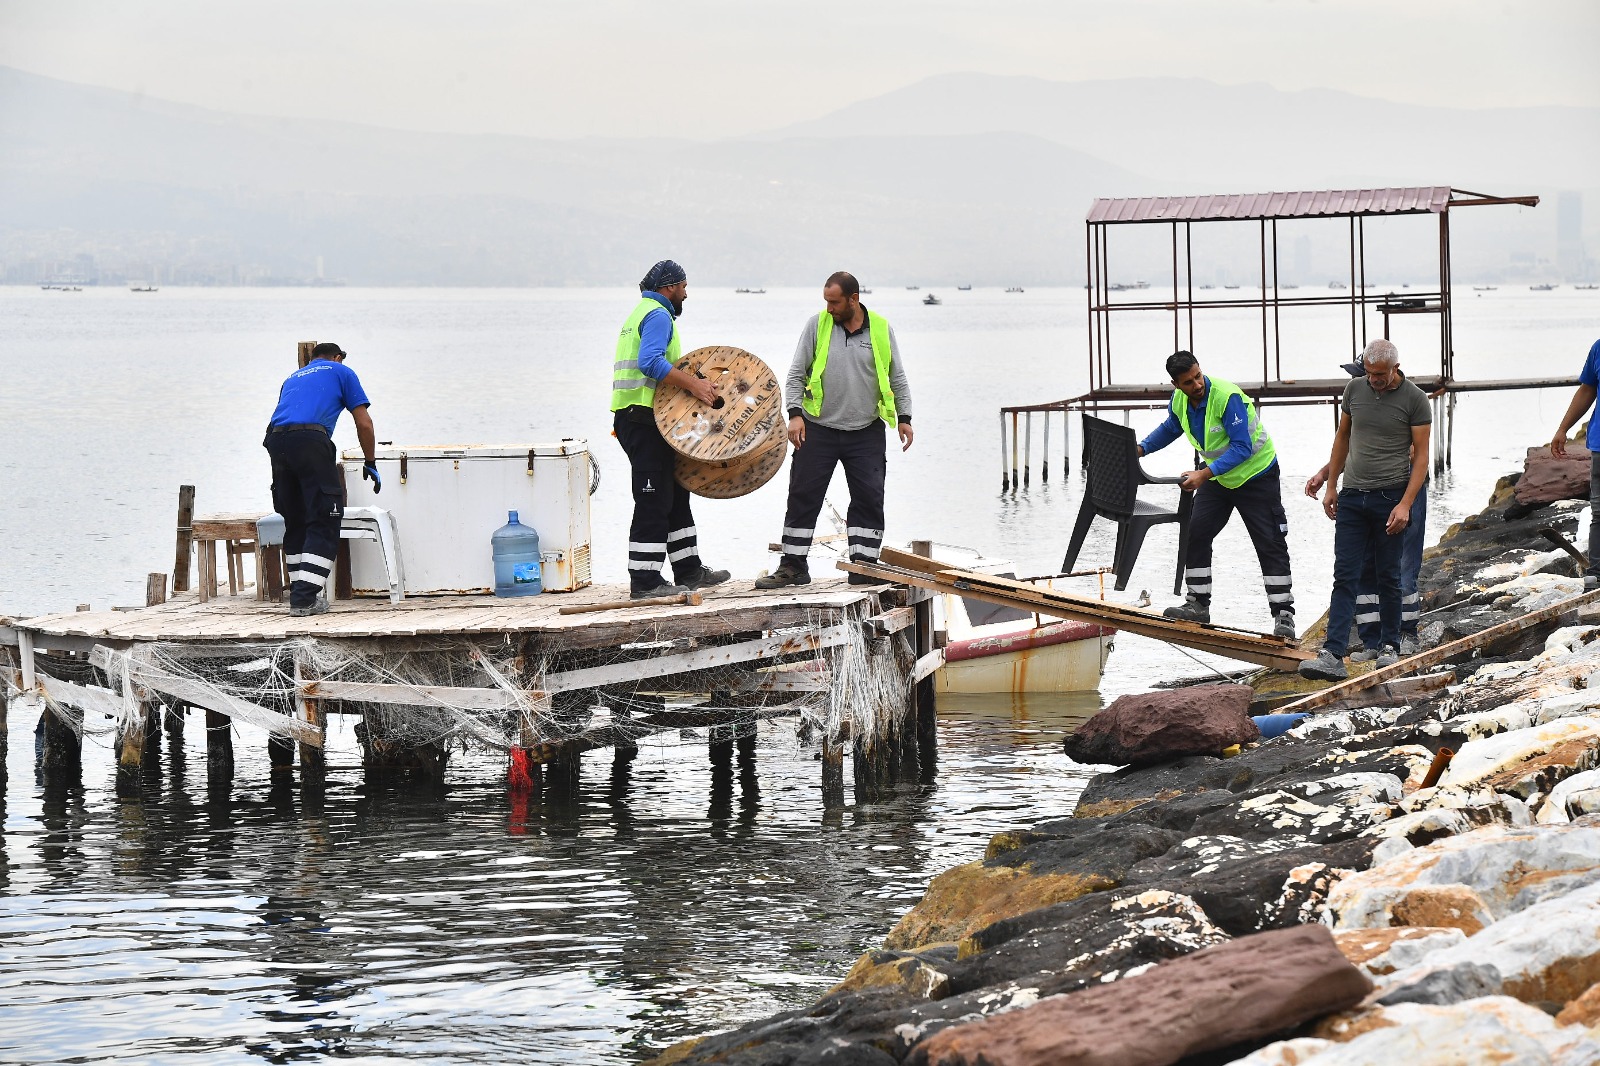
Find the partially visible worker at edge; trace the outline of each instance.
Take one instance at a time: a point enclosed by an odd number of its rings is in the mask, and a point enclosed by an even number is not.
[[[1180,477],[1181,488],[1195,493],[1184,562],[1187,593],[1184,603],[1164,610],[1165,617],[1209,623],[1213,583],[1213,542],[1236,510],[1250,535],[1260,564],[1274,635],[1290,640],[1295,638],[1294,609],[1286,514],[1281,498],[1280,470],[1272,440],[1260,422],[1254,403],[1233,383],[1205,376],[1196,358],[1188,351],[1177,351],[1165,361],[1174,389],[1167,418],[1138,445],[1139,456],[1154,453],[1183,435],[1205,463]]]
[[[824,310],[809,320],[800,337],[785,383],[789,441],[795,446],[782,537],[782,560],[772,574],[755,580],[757,590],[810,583],[808,559],[816,522],[836,465],[843,465],[849,493],[847,520],[848,556],[852,562],[877,563],[884,534],[884,496],[887,462],[887,427],[894,426],[904,451],[912,445],[911,398],[896,339],[885,318],[861,305],[857,278],[841,270],[827,277],[823,288]],[[851,572],[849,584],[874,584],[877,579]]]
[[[641,297],[623,324],[615,352],[611,400],[615,435],[630,460],[634,509],[629,532],[628,561],[631,595],[634,599],[679,594],[727,581],[730,572],[705,568],[699,556],[697,531],[690,506],[690,493],[678,484],[675,474],[676,454],[656,426],[653,408],[656,386],[666,381],[710,405],[718,395],[712,383],[678,368],[682,347],[676,322],[687,298],[687,272],[672,260],[663,260],[653,265],[639,284]],[[670,559],[675,583],[666,582],[660,571]]]
[[[355,372],[342,364],[347,354],[333,342],[315,344],[310,361],[285,379],[263,443],[271,458],[273,505],[285,522],[283,553],[289,582],[290,614],[298,617],[318,614],[328,610],[326,586],[337,553],[344,505],[344,488],[332,434],[342,411],[351,412],[364,458],[363,478],[373,481],[375,494],[381,491],[381,480],[375,462],[375,430],[367,409],[370,403]]]
[[[1593,417],[1596,398],[1600,393],[1600,339],[1591,346],[1579,377],[1579,384],[1550,443],[1552,455],[1559,457],[1566,456],[1567,433],[1586,413],[1590,413],[1585,444],[1591,455],[1590,480],[1590,502],[1591,520],[1588,541],[1588,567],[1584,576],[1584,590],[1590,591],[1600,588],[1600,421]]]

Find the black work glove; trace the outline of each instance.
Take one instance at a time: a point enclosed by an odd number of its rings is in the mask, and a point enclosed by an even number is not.
[[[368,461],[363,464],[362,473],[363,479],[372,480],[374,494],[381,493],[382,483],[375,461]]]

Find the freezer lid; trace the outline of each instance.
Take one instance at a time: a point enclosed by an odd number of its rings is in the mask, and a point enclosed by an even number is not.
[[[450,460],[520,460],[526,462],[530,456],[537,458],[558,458],[587,454],[588,448],[586,439],[573,438],[554,443],[511,445],[479,445],[475,444],[402,446],[381,445],[375,449],[375,458],[379,460],[397,460],[404,457],[409,461]],[[343,461],[360,463],[364,455],[359,448],[345,450],[340,457]]]

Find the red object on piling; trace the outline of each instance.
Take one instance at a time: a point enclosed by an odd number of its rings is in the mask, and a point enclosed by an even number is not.
[[[529,752],[526,748],[516,747],[511,750],[511,758],[508,774],[508,787],[512,792],[521,794],[533,791],[534,783],[532,772],[532,763]]]

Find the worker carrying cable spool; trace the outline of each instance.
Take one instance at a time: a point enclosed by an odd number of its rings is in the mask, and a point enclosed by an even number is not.
[[[611,409],[614,414],[614,432],[631,464],[634,510],[629,532],[628,563],[631,596],[637,599],[679,594],[727,581],[729,571],[708,569],[701,561],[689,492],[678,484],[675,472],[677,454],[657,426],[654,408],[658,386],[668,386],[693,396],[701,405],[711,406],[719,399],[714,382],[679,368],[681,342],[676,322],[688,295],[685,269],[669,259],[656,263],[639,283],[640,299],[622,326],[615,352]],[[666,581],[660,571],[670,559],[675,582]]]

